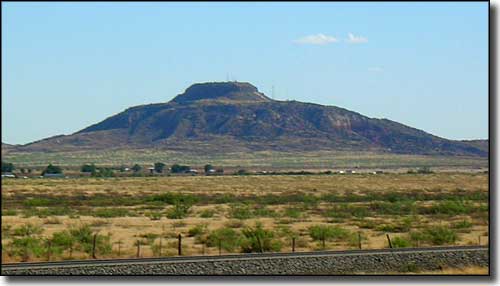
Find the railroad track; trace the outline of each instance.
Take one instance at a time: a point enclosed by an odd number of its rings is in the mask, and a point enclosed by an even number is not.
[[[203,256],[184,256],[170,257],[148,258],[120,259],[75,260],[67,261],[41,262],[29,262],[1,264],[2,271],[9,270],[60,267],[91,266],[134,264],[165,263],[199,262],[214,261],[248,260],[257,259],[290,258],[320,257],[325,256],[354,256],[389,254],[406,253],[427,253],[471,251],[481,251],[488,250],[488,246],[451,246],[447,247],[406,248],[390,249],[351,250],[341,251],[324,251],[306,252],[284,253],[264,253],[238,254]]]

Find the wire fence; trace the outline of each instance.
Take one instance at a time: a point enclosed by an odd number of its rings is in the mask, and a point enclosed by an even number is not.
[[[62,240],[55,237],[43,239],[44,243],[38,245],[35,239],[29,236],[22,240],[17,240],[2,246],[3,253],[11,258],[20,258],[21,262],[34,261],[45,261],[68,260],[74,259],[75,250],[85,253],[87,259],[120,258],[141,258],[152,257],[214,255],[245,253],[284,252],[296,252],[298,247],[297,242],[302,241],[306,238],[310,238],[317,243],[317,247],[311,250],[335,250],[368,249],[366,239],[361,231],[351,233],[348,247],[339,248],[339,244],[335,244],[335,247],[329,247],[329,243],[341,240],[326,229],[317,233],[312,232],[307,235],[294,235],[285,240],[276,238],[257,227],[253,232],[247,231],[244,238],[236,242],[234,237],[226,237],[220,236],[208,241],[205,235],[205,240],[200,242],[201,249],[196,254],[192,250],[193,244],[188,245],[184,242],[186,237],[179,233],[174,238],[161,236],[147,239],[136,239],[132,245],[126,245],[123,240],[111,241],[108,237],[100,235],[96,232],[85,238],[85,242],[73,240]],[[433,245],[427,240],[421,241],[417,238],[410,242],[401,237],[390,234],[386,234],[385,248],[419,247]],[[478,235],[477,240],[477,245],[488,245],[490,237]],[[433,243],[437,245],[456,245],[454,241],[450,243]],[[135,255],[131,255],[131,246],[135,247]],[[192,251],[186,252],[186,247]],[[149,250],[147,255],[145,250]]]

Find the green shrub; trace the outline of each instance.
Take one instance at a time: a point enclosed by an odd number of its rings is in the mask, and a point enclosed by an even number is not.
[[[343,218],[350,218],[352,215],[350,211],[347,211],[347,209],[343,207],[337,206],[336,206],[324,211],[323,216],[329,218],[334,218],[338,219]]]
[[[245,170],[243,169],[238,170],[235,174],[235,175],[239,175],[243,176],[245,175],[249,175],[249,173]]]
[[[284,216],[286,217],[295,218],[300,218],[302,215],[302,213],[300,209],[296,208],[286,208],[284,212]]]
[[[421,244],[426,242],[428,239],[427,235],[425,234],[421,231],[412,231],[408,233],[409,240],[411,241],[412,246],[418,247],[422,245]]]
[[[432,243],[436,245],[451,244],[455,243],[458,237],[455,231],[443,226],[434,226],[436,227],[431,227],[424,230],[424,233],[428,236],[428,240]]]
[[[215,204],[224,204],[237,202],[238,200],[234,195],[226,194],[221,194],[223,195],[219,195],[215,196],[214,200],[213,200]]]
[[[309,228],[309,234],[313,240],[321,240],[339,238],[343,238],[347,237],[348,233],[349,232],[345,230],[338,227],[331,226],[327,225],[314,225]]]
[[[93,242],[93,238],[94,234],[89,225],[82,225],[82,226],[68,230],[75,240],[76,248],[90,255],[92,254]],[[106,254],[111,253],[112,249],[112,245],[110,240],[111,236],[110,234],[106,235],[100,235],[96,234],[96,254]]]
[[[11,241],[10,246],[13,255],[20,256],[22,261],[28,261],[32,255],[39,257],[44,254],[44,249],[41,238],[34,236],[36,237],[28,236],[19,238],[15,238]]]
[[[24,206],[28,207],[32,207],[49,206],[54,205],[54,203],[60,203],[57,199],[35,198],[30,198],[32,199],[28,199],[23,202]]]
[[[24,225],[23,225],[13,230],[13,236],[35,236],[41,234],[43,230],[42,229],[41,227],[33,225],[29,223]]]
[[[469,231],[469,233],[472,226],[472,224],[471,222],[464,219],[464,220],[454,223],[450,226],[454,229],[457,229],[463,231]]]
[[[251,211],[247,205],[242,204],[238,204],[236,205],[231,205],[229,215],[231,218],[242,219],[248,219],[253,217],[253,215]]]
[[[96,170],[96,166],[93,164],[84,164],[86,165],[82,165],[80,171],[83,172],[90,173],[94,173]]]
[[[57,216],[70,215],[74,213],[74,210],[69,208],[70,207],[49,207],[45,208],[28,208],[23,210],[23,215],[24,217],[28,217],[37,216],[41,218],[45,218],[49,216]]]
[[[349,238],[350,234],[348,230],[343,229],[339,227],[326,225],[314,225],[309,228],[309,234],[314,241],[321,241],[324,249],[326,241],[333,240],[345,239]]]
[[[408,224],[402,223],[397,223],[395,224],[383,224],[376,227],[375,230],[380,231],[387,232],[391,232],[400,233],[407,232],[410,230],[410,226]]]
[[[254,210],[252,215],[258,217],[276,217],[277,215],[277,213],[273,210],[266,207],[258,206],[256,206]]]
[[[211,209],[206,209],[200,212],[200,217],[203,218],[212,218],[214,216],[215,212],[215,210]]]
[[[71,259],[76,241],[75,237],[67,230],[62,231],[53,233],[51,240],[52,242],[52,247],[57,250],[58,253],[62,253],[67,250],[69,251],[69,256]]]
[[[455,243],[458,238],[458,236],[455,231],[444,226],[432,226],[424,228],[422,231],[414,232],[410,232],[409,236],[414,245],[416,245],[422,242],[428,243],[434,245],[438,245],[451,244]]]
[[[401,237],[395,237],[391,239],[391,241],[393,248],[403,248],[410,247],[411,245],[410,241]]]
[[[127,209],[119,208],[106,208],[102,209],[98,209],[94,211],[93,212],[93,216],[98,217],[106,218],[119,217],[123,217],[128,216],[131,214],[130,213]]]
[[[422,213],[435,214],[443,214],[452,215],[469,214],[478,210],[474,205],[469,202],[460,200],[444,200],[446,201],[441,201],[434,205],[430,207],[422,209]]]
[[[207,229],[207,225],[205,224],[199,224],[188,230],[188,237],[191,237],[203,235],[206,231]]]
[[[10,209],[2,211],[2,216],[15,216],[17,215],[17,211],[14,209]]]
[[[14,172],[12,171],[16,169],[15,168],[13,164],[11,163],[6,162],[2,161],[1,164],[1,171],[2,173],[7,172]]]
[[[177,201],[171,209],[167,210],[166,217],[172,219],[181,219],[187,217],[189,213],[191,208],[191,204],[185,202]]]
[[[46,174],[62,174],[62,168],[58,166],[55,166],[51,164],[49,164],[43,171],[41,174],[42,176]]]
[[[359,228],[372,229],[376,229],[378,225],[375,221],[371,220],[363,220],[359,222],[358,221],[357,225]]]
[[[370,215],[370,211],[367,207],[363,206],[352,205],[347,203],[343,203],[339,204],[335,204],[329,209],[324,212],[324,216],[326,217],[333,218],[346,218],[353,217],[362,218],[366,217]]]
[[[154,164],[154,168],[155,172],[159,173],[163,173],[163,172],[165,165],[164,163],[158,162]]]
[[[207,237],[205,244],[209,247],[218,247],[220,242],[221,248],[225,250],[230,252],[236,249],[240,244],[241,240],[241,236],[238,232],[231,228],[221,228],[211,232]]]
[[[135,173],[137,173],[142,170],[142,167],[140,165],[136,164],[131,168]]]
[[[370,203],[370,207],[371,211],[379,214],[388,215],[409,215],[415,213],[416,209],[415,201],[406,200],[408,201],[385,202],[377,201],[379,202],[374,202]]]
[[[190,166],[181,165],[177,164],[175,164],[171,166],[171,173],[183,173],[187,172],[191,169]]]
[[[243,238],[241,244],[241,248],[242,252],[246,253],[257,252],[264,252],[273,251],[275,252],[280,250],[282,245],[280,241],[274,238],[274,232],[263,228],[261,223],[256,223],[255,227],[249,227],[243,230],[242,229]]]
[[[198,198],[193,195],[187,194],[181,194],[171,193],[167,192],[162,194],[152,196],[147,199],[147,201],[152,202],[159,202],[172,205],[179,203],[190,205],[193,205],[198,202]]]
[[[44,253],[44,249],[41,237],[39,236],[42,232],[42,229],[38,226],[30,224],[25,224],[13,230],[12,234],[14,237],[10,243],[11,254],[14,256],[20,256],[22,261],[28,261],[32,255],[39,257]]]

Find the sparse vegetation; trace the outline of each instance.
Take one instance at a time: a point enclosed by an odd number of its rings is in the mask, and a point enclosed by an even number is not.
[[[41,174],[42,176],[46,174],[62,174],[62,169],[61,167],[50,164],[43,170],[43,172]]]
[[[105,208],[103,209],[99,209],[93,212],[93,215],[97,217],[107,218],[118,217],[130,216],[132,214],[129,210],[120,208]]]
[[[88,246],[83,248],[76,238],[71,251],[63,242],[68,233],[54,234],[75,229],[82,225],[89,226],[92,235],[96,233],[104,237],[109,230],[114,234],[108,243],[114,246],[113,252],[97,252],[98,257],[116,257],[118,253],[117,241],[121,241],[119,257],[134,257],[137,249],[133,246],[138,238],[142,241],[140,255],[146,257],[160,254],[160,236],[163,256],[176,254],[177,234],[182,234],[186,254],[217,254],[219,246],[213,232],[224,228],[231,245],[221,245],[222,252],[260,251],[259,241],[253,233],[263,233],[273,239],[267,251],[275,251],[280,244],[282,250],[291,251],[293,236],[298,251],[310,251],[316,249],[349,249],[358,247],[358,229],[362,231],[362,248],[378,248],[387,247],[386,233],[390,234],[395,247],[486,243],[488,239],[488,179],[486,174],[467,174],[453,173],[451,182],[450,175],[438,172],[433,174],[396,174],[343,176],[335,175],[275,175],[238,177],[232,176],[182,176],[130,177],[101,178],[87,177],[58,180],[49,179],[23,180],[15,179],[2,181],[2,202],[3,224],[2,239],[5,251],[4,261],[22,261],[22,247],[29,249],[29,260],[44,260],[47,256],[48,240],[51,244],[51,260],[70,259],[84,259],[90,257]],[[23,241],[18,228],[35,220],[39,227],[50,229]],[[336,230],[326,234],[323,244],[321,231],[313,229],[318,226],[327,226]],[[147,239],[146,234],[160,235],[154,239]],[[80,166],[72,171],[80,176]],[[261,221],[261,227],[254,225],[257,220]]]

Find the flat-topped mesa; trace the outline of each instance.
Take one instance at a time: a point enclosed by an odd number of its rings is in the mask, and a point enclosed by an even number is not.
[[[185,92],[175,97],[172,101],[178,103],[189,103],[197,101],[213,100],[247,102],[264,102],[272,100],[259,91],[256,87],[249,83],[243,82],[210,82],[208,83],[200,83],[194,84],[188,88],[187,88]]]

